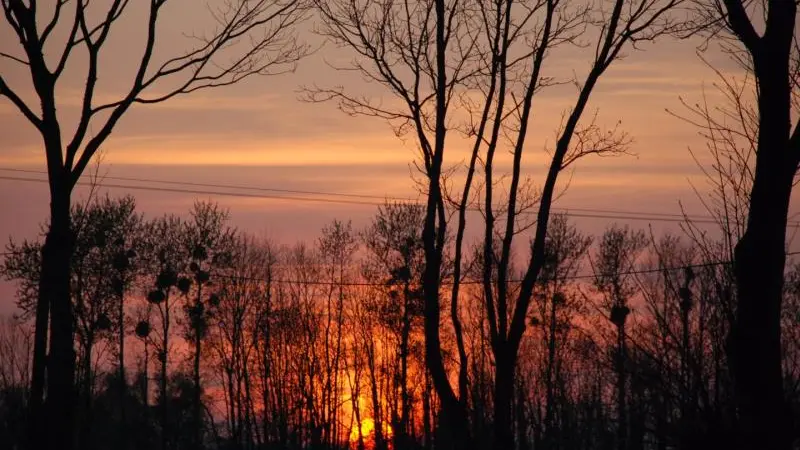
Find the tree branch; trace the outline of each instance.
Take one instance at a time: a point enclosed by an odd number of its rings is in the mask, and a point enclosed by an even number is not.
[[[0,96],[5,96],[16,106],[29,122],[34,125],[37,129],[41,129],[42,125],[42,119],[37,116],[28,106],[6,83],[2,76],[0,76]]]
[[[721,0],[724,4],[727,18],[727,23],[730,29],[741,41],[748,49],[752,53],[760,43],[761,37],[757,34],[749,17],[745,9],[744,0]]]

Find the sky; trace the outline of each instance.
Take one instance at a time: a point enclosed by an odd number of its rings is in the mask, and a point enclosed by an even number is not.
[[[303,85],[344,86],[354,92],[380,97],[385,92],[355,75],[330,68],[329,61],[348,61],[348,51],[325,43],[312,33],[313,19],[298,34],[318,51],[301,61],[294,72],[274,77],[252,77],[234,86],[200,92],[156,105],[136,105],[122,120],[102,149],[102,163],[95,169],[104,184],[151,186],[158,184],[116,180],[120,177],[274,189],[418,198],[412,178],[415,149],[412,140],[402,141],[381,119],[346,116],[334,104],[301,102]],[[705,92],[713,102],[715,75],[697,55],[698,41],[666,39],[630,51],[603,76],[592,98],[590,114],[597,110],[599,123],[611,126],[618,121],[633,139],[631,150],[636,156],[581,160],[573,171],[567,192],[556,201],[559,208],[586,208],[679,214],[682,206],[690,213],[705,214],[693,186],[702,191],[707,187],[688,149],[702,153],[705,144],[695,128],[666,111],[684,112],[681,97],[691,104],[702,101]],[[262,198],[209,194],[232,189],[160,185],[164,187],[205,191],[199,194],[100,187],[99,193],[136,195],[138,210],[151,217],[167,213],[184,214],[195,199],[216,201],[229,210],[235,227],[285,243],[315,239],[322,226],[334,219],[351,220],[356,227],[365,226],[376,210],[377,198],[348,198],[361,204],[276,199],[262,196],[323,197],[317,194],[306,195],[247,190]],[[46,183],[0,179],[0,240],[36,238],[47,213],[48,197]],[[3,171],[8,169],[45,170],[41,140],[33,128],[5,98],[0,98],[0,177],[42,178],[41,174]],[[138,56],[142,11],[134,8],[111,36],[101,59],[100,95],[116,93],[129,77],[131,64]],[[534,103],[537,113],[529,140],[530,157],[526,157],[525,172],[540,181],[543,167],[542,149],[553,142],[554,130],[565,106],[574,98],[574,87],[564,86],[544,92]],[[181,50],[181,33],[202,28],[207,22],[207,11],[192,5],[189,0],[170,2],[160,27],[165,36],[159,57]],[[80,54],[59,83],[59,111],[68,120],[74,117],[82,83]],[[0,75],[35,106],[26,68],[0,57]],[[559,59],[553,55],[552,74],[580,73],[587,62],[572,54]],[[19,43],[4,22],[0,22],[0,52],[15,52]],[[613,220],[575,217],[577,224],[588,232],[598,233]],[[0,283],[0,313],[13,310],[13,285]],[[713,49],[704,54],[707,60],[726,71],[734,69],[726,57]],[[675,223],[653,222],[654,230],[678,229]],[[86,197],[87,189],[78,186],[76,200]],[[648,222],[620,221],[646,227]]]

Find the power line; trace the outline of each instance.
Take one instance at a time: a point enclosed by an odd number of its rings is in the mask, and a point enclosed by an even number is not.
[[[582,274],[560,277],[559,280],[566,281],[570,281],[586,279],[592,279],[600,277],[638,275],[680,270],[712,267],[734,263],[731,261],[712,261],[710,262],[683,265],[675,267],[663,267],[648,269],[638,269],[626,271],[597,274]],[[345,282],[335,281],[313,280],[269,279],[215,273],[214,276],[227,279],[265,283],[311,285],[328,285],[358,287],[368,287],[387,286],[387,283],[369,282]],[[483,280],[463,280],[458,284],[482,284]],[[9,256],[23,252],[0,252],[0,256]],[[800,254],[800,251],[794,251],[785,253],[786,256],[794,256]],[[508,283],[521,283],[524,279],[509,279]],[[451,281],[440,284],[447,285],[453,285],[454,281]]]
[[[316,198],[308,197],[296,197],[261,194],[253,194],[205,190],[172,188],[148,186],[140,186],[105,183],[78,182],[77,185],[138,190],[161,192],[182,193],[200,195],[211,195],[252,198],[315,202],[345,204],[364,205],[373,206],[382,205],[382,203],[352,200]],[[23,177],[4,176],[0,176],[0,180],[48,183],[47,180]]]
[[[712,261],[712,262],[689,264],[676,267],[664,267],[649,269],[640,269],[618,272],[599,274],[583,274],[560,277],[559,280],[564,281],[570,281],[586,279],[593,279],[599,277],[636,275],[658,273],[666,271],[671,271],[684,270],[688,268],[696,269],[700,268],[713,267],[733,263],[730,261]],[[266,279],[251,277],[222,274],[217,273],[213,276],[242,281],[248,281],[260,283],[267,283],[309,285],[361,287],[368,287],[387,286],[387,283],[367,282],[347,282],[316,280]],[[463,280],[458,284],[482,284],[483,280]],[[786,252],[786,256],[800,255],[800,251]],[[521,283],[523,279],[506,280],[510,283]],[[440,284],[445,285],[453,285],[454,281],[449,281]]]
[[[416,200],[407,197],[387,196],[383,196],[364,194],[344,193],[324,191],[299,190],[268,187],[224,184],[204,183],[146,178],[110,176],[103,176],[100,178],[111,180],[150,183],[155,183],[171,185],[227,189],[246,190],[266,192],[272,192],[296,194],[333,196],[338,197],[401,201],[406,202],[416,202]],[[9,168],[0,167],[0,171],[47,175],[47,171],[25,169]]]
[[[244,190],[263,192],[275,192],[292,194],[329,196],[349,198],[391,200],[419,204],[418,200],[412,198],[388,195],[384,196],[323,191],[299,190],[269,187],[191,182],[148,178],[105,176],[101,179],[149,183],[155,183],[179,186],[184,186]],[[593,215],[585,217],[609,218],[637,216],[631,220],[655,220],[660,217],[671,219],[664,221],[683,222],[688,219],[697,222],[717,223],[713,217],[706,215],[675,213],[666,213],[609,209],[562,207],[552,207],[553,211],[569,213],[577,217],[584,217],[576,213],[588,213]],[[38,170],[0,167],[0,171],[47,175],[46,171]],[[121,186],[102,183],[97,183],[98,186],[119,187],[134,189],[164,189],[150,186]],[[212,191],[198,191],[204,194],[236,196],[236,193],[231,193]],[[282,196],[278,197],[267,196],[263,198],[275,198],[296,200],[299,198]],[[385,203],[363,202],[352,203],[381,206]],[[309,198],[305,197],[301,200],[312,201],[325,201],[325,199]],[[796,222],[792,225],[800,225],[800,222]],[[188,194],[196,191],[188,190]],[[172,192],[185,192],[183,191],[168,191]],[[25,181],[34,181],[27,178]],[[86,185],[86,182],[78,184]]]
[[[348,204],[364,206],[383,206],[385,203],[366,201],[312,197],[303,197],[282,195],[254,194],[213,190],[188,189],[148,186],[141,186],[110,183],[95,183],[78,181],[77,185],[136,190],[202,195],[265,199],[291,201],[298,201],[339,204]],[[553,212],[558,212],[568,217],[581,218],[623,220],[683,223],[689,219],[694,223],[715,224],[719,223],[711,218],[703,218],[691,219],[698,216],[689,216],[673,215],[665,213],[639,213],[631,211],[622,211],[570,208],[553,208]],[[48,180],[36,178],[11,176],[0,176],[0,180],[23,182],[29,182],[48,183]],[[598,213],[588,212],[572,212],[575,211],[598,211]],[[311,192],[309,191],[296,191],[284,190],[288,192]],[[795,226],[800,226],[800,222],[789,224]],[[609,213],[599,213],[602,211],[609,211]],[[534,214],[530,212],[526,214]]]

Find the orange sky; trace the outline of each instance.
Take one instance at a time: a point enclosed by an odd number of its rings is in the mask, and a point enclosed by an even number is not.
[[[134,107],[104,146],[103,172],[107,175],[307,190],[417,197],[409,177],[409,164],[415,155],[413,144],[404,145],[380,119],[347,117],[330,104],[309,104],[298,101],[298,88],[303,85],[344,85],[365,95],[383,92],[352,75],[333,71],[324,61],[348,59],[346,51],[327,47],[301,62],[296,73],[275,78],[253,78],[233,87],[203,92],[160,105]],[[639,156],[579,161],[569,191],[556,206],[634,210],[667,213],[679,213],[679,200],[692,212],[702,213],[688,180],[702,189],[705,185],[686,148],[702,149],[703,144],[693,128],[665,112],[665,108],[681,111],[679,95],[691,103],[700,102],[704,86],[710,91],[713,74],[695,54],[696,42],[677,42],[665,39],[616,63],[600,81],[590,108],[600,108],[600,122],[613,125],[618,119],[635,140],[632,149]],[[234,223],[241,229],[287,241],[313,238],[322,225],[334,218],[353,219],[355,226],[363,226],[376,209],[371,206],[294,202],[247,198],[213,197],[231,210]],[[0,239],[34,237],[48,209],[45,184],[0,180]],[[5,99],[0,99],[0,168],[44,169],[42,147],[35,131]],[[132,18],[120,23],[123,28],[110,39],[104,59],[106,70],[100,73],[100,96],[114,93],[124,81],[135,45],[141,11],[134,9]],[[564,106],[574,98],[574,88],[564,87],[544,92],[537,100],[538,115],[528,141],[532,155],[542,154],[540,149],[553,140],[553,129]],[[137,197],[140,210],[151,216],[167,212],[186,212],[195,195],[131,191]],[[164,30],[169,37],[202,25],[202,8],[191,8],[192,0],[179,0],[165,11]],[[73,118],[82,81],[78,70],[68,70],[59,87],[61,113]],[[0,71],[10,85],[30,99],[29,77],[22,68],[0,58]],[[550,65],[551,75],[584,70],[586,62],[574,55],[566,55]],[[17,42],[3,20],[0,24],[0,51],[12,51]],[[0,286],[0,313],[9,309],[13,293],[5,283]],[[590,231],[600,231],[610,220],[575,219]],[[724,70],[734,70],[720,53],[709,52],[707,58]],[[532,156],[525,160],[528,173],[539,173],[542,159]],[[316,44],[320,39],[304,31],[301,35]],[[169,46],[180,46],[181,39],[163,40]],[[121,189],[110,189],[113,194],[126,193]],[[660,222],[655,228],[674,227]],[[0,176],[20,176],[2,171]]]

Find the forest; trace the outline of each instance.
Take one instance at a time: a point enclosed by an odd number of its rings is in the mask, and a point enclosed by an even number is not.
[[[0,447],[15,449],[338,449],[649,450],[722,448],[792,450],[800,444],[800,266],[790,248],[797,225],[791,203],[800,157],[800,43],[796,35],[796,0],[208,0],[203,8],[180,0],[0,0],[0,113],[22,120],[44,171],[4,166],[2,180],[46,182],[49,201],[38,238],[8,237],[0,274],[16,286],[16,312],[0,324]],[[120,124],[147,110],[239,86],[263,86],[291,73],[320,54],[329,74],[294,89],[299,104],[335,106],[337,115],[386,125],[413,154],[408,162],[417,201],[385,200],[368,223],[355,226],[346,216],[326,224],[313,239],[278,242],[239,228],[226,206],[199,195],[190,210],[152,217],[140,213],[135,197],[102,194],[104,153],[118,151]],[[688,124],[702,141],[685,156],[704,176],[703,186],[692,186],[705,215],[682,210],[673,232],[659,232],[623,221],[592,234],[578,225],[579,212],[559,207],[573,179],[602,158],[624,158],[637,152],[636,137],[594,100],[621,62],[643,60],[665,42],[689,42],[715,78],[701,99],[680,98],[683,109],[663,113]],[[238,133],[231,129],[217,154],[223,163]],[[88,184],[91,195],[81,197],[75,187]],[[4,211],[3,223],[14,221],[15,211]],[[370,146],[353,134],[352,146]]]
[[[72,209],[76,237],[71,283],[75,315],[77,424],[80,448],[162,448],[274,448],[359,449],[440,448],[440,401],[424,366],[421,284],[424,260],[421,230],[425,210],[418,204],[386,203],[364,229],[355,229],[347,222],[333,221],[311,242],[280,244],[232,229],[227,212],[214,203],[198,202],[187,214],[147,218],[137,213],[133,197],[103,198]],[[583,234],[565,214],[552,217],[545,246],[546,262],[536,286],[512,387],[511,422],[516,448],[605,449],[623,440],[627,448],[727,448],[736,417],[729,364],[724,350],[733,304],[734,283],[725,242],[693,240],[686,234],[653,235],[642,229],[613,224],[600,237]],[[481,248],[472,246],[465,261],[457,321],[469,365],[460,368],[453,323],[442,321],[443,360],[450,378],[465,377],[464,405],[468,412],[474,448],[487,448],[491,443],[494,365],[491,322],[485,315]],[[0,436],[12,443],[22,441],[25,396],[29,383],[32,336],[27,320],[35,310],[42,242],[11,243],[1,273],[18,281],[19,319],[5,318],[0,336],[2,411]],[[794,409],[800,405],[800,262],[788,270],[782,321],[784,378]],[[442,272],[442,298],[452,291],[452,273]],[[510,290],[518,290],[520,270],[511,269]]]

